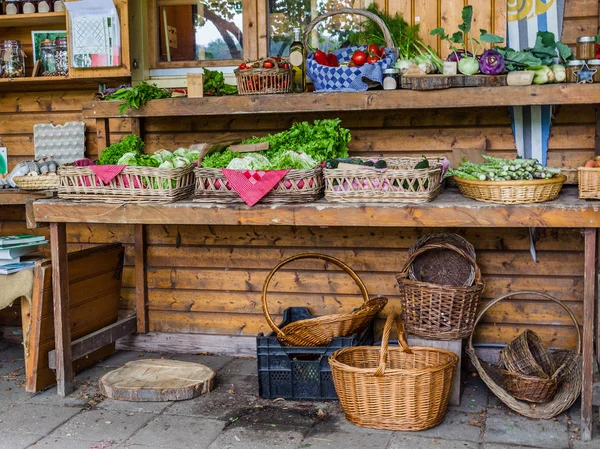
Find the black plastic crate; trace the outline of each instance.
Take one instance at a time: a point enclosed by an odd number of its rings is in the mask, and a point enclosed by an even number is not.
[[[334,338],[328,346],[311,347],[297,346],[281,346],[274,332],[265,337],[262,333],[257,336],[257,355],[259,383],[259,396],[269,399],[280,398],[298,400],[338,400],[334,386],[328,359],[330,355],[338,349],[345,347],[363,345],[371,345],[373,341],[373,327],[371,323],[368,328],[351,336]],[[304,307],[291,307],[284,311],[283,322],[278,327],[282,328],[289,323],[315,317]]]

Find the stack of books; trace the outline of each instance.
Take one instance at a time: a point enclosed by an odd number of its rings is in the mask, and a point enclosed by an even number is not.
[[[35,266],[35,262],[31,262],[21,261],[21,257],[38,251],[40,245],[48,243],[44,236],[39,236],[28,234],[11,236],[0,237],[0,274],[9,274],[24,270],[31,269]]]

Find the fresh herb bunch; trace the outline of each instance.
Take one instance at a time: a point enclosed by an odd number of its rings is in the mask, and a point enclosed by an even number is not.
[[[123,101],[119,110],[120,114],[124,114],[130,108],[138,109],[149,100],[167,98],[171,96],[170,90],[160,88],[154,84],[149,84],[143,81],[135,87],[121,88],[114,93],[105,97],[106,100],[116,100]]]
[[[492,157],[483,154],[482,156],[486,162],[482,164],[477,164],[469,162],[464,157],[458,169],[450,169],[445,176],[455,176],[463,179],[485,181],[531,180],[536,179],[549,179],[561,171],[543,166],[535,159],[527,159],[519,158],[512,160]]]
[[[225,82],[223,73],[219,71],[215,71],[204,68],[204,80],[203,87],[204,93],[211,95],[217,96],[228,95],[234,95],[238,93],[237,87],[233,85],[227,84]]]
[[[348,157],[348,150],[347,145],[351,138],[349,130],[340,126],[341,120],[337,119],[317,120],[312,125],[307,122],[297,122],[288,130],[276,134],[250,138],[241,143],[250,144],[265,142],[269,142],[269,150],[258,152],[266,157],[270,161],[279,163],[279,165],[273,165],[271,169],[278,169],[297,168],[290,165],[287,159],[281,157],[283,153],[289,150],[300,153],[305,153],[319,163],[332,158]],[[202,164],[203,168],[226,168],[233,159],[244,156],[244,154],[235,153],[227,149],[222,152],[214,153],[204,158]]]
[[[478,40],[470,35],[472,25],[473,13],[473,6],[465,6],[462,11],[462,19],[463,23],[458,26],[459,31],[454,32],[452,35],[448,35],[442,27],[432,30],[430,34],[434,36],[440,36],[441,39],[449,42],[450,46],[459,65],[459,69],[463,74],[470,75],[477,73],[479,70],[479,63],[477,58],[482,42],[491,43],[503,43],[504,39],[502,37],[489,33],[484,29],[480,29],[480,35]],[[459,48],[456,46],[461,46],[463,57],[458,57]]]
[[[565,62],[573,58],[572,50],[565,44],[555,40],[555,35],[551,32],[538,31],[535,44],[533,48],[528,48],[521,51],[517,51],[507,47],[495,47],[494,49],[503,56],[507,69],[511,71],[516,70],[521,70],[532,67],[548,66],[552,64],[554,58],[559,57]]]
[[[129,152],[135,153],[136,155],[142,153],[144,148],[144,143],[139,136],[133,134],[126,137],[121,141],[113,144],[103,150],[98,160],[97,164],[102,165],[116,165],[120,158],[125,154]]]
[[[397,12],[393,16],[380,9],[377,3],[372,3],[366,10],[379,16],[390,31],[394,47],[398,49],[398,60],[416,60],[427,58],[441,71],[443,65],[442,61],[435,51],[430,47],[422,42],[419,36],[419,24],[412,26],[405,20],[401,14]],[[381,46],[386,46],[385,38],[382,30],[374,21],[367,19],[361,23],[361,31],[349,35],[349,42],[355,45],[373,43]]]

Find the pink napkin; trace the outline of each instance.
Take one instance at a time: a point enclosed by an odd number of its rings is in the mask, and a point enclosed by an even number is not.
[[[126,168],[126,165],[90,165],[89,167],[104,184],[108,184]]]
[[[290,170],[271,170],[267,171],[247,170],[242,171],[227,169],[222,169],[222,172],[232,186],[248,206],[253,206],[273,189],[287,174]]]

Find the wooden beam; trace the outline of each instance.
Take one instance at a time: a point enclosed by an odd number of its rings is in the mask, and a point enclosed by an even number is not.
[[[54,325],[56,350],[57,354],[56,363],[57,390],[58,396],[66,396],[74,391],[74,386],[69,311],[69,286],[68,257],[66,235],[66,225],[62,223],[50,223],[50,239],[52,266],[52,273],[54,308]]]
[[[104,118],[99,118],[96,122],[97,143],[97,147],[98,155],[100,155],[102,151],[110,145],[110,129],[109,120]]]
[[[594,355],[594,331],[596,272],[597,229],[584,229],[585,238],[584,249],[584,309],[583,332],[583,371],[581,417],[581,424],[582,440],[589,441],[592,437],[592,416]]]
[[[74,361],[86,356],[99,349],[116,342],[119,339],[136,332],[136,323],[137,319],[135,315],[126,318],[76,340],[72,344],[72,358]],[[57,354],[55,349],[48,353],[48,361],[50,369],[56,369],[56,360]]]
[[[485,203],[465,198],[455,189],[447,189],[435,201],[428,203],[331,203],[324,201],[302,204],[258,205],[251,208],[238,204],[197,203],[185,201],[168,204],[124,204],[120,205],[62,200],[41,200],[34,203],[34,215],[37,222],[95,223],[179,225],[240,225],[335,226],[420,227],[534,227],[595,228],[600,227],[600,216],[597,203],[578,199],[577,188],[564,187],[559,199],[551,202],[519,205],[508,205]]]
[[[145,228],[143,224],[136,224],[134,228],[135,254],[135,277],[136,299],[137,325],[137,332],[142,333],[148,332],[147,293],[146,264],[146,247]]]
[[[530,105],[596,104],[600,95],[600,84],[563,84],[517,87],[478,87],[429,91],[414,91],[408,90],[337,93],[315,93],[245,96],[232,96],[151,100],[138,109],[129,109],[123,116],[119,114],[120,101],[95,101],[83,106],[83,117],[94,119],[125,117],[153,117],[200,116],[254,114],[295,114],[304,112],[313,113],[328,111],[360,111],[410,109],[523,106]]]

